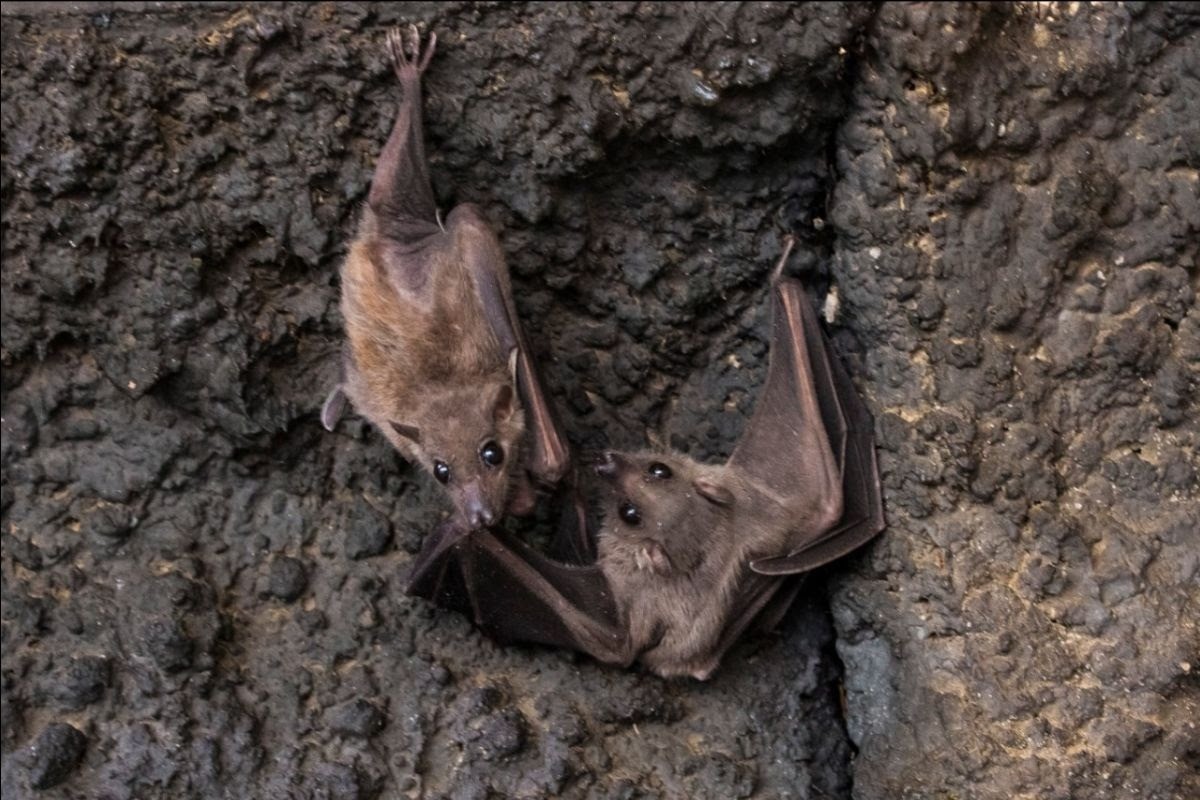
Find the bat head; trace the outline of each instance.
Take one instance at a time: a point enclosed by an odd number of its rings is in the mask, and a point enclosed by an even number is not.
[[[607,484],[603,521],[598,542],[602,559],[613,567],[662,578],[682,577],[694,574],[708,559],[721,557],[722,549],[714,546],[729,527],[735,504],[735,493],[728,485],[724,468],[701,464],[682,455],[647,452],[634,454],[606,452],[595,469]]]
[[[452,502],[457,520],[470,530],[486,527],[501,518],[514,494],[513,487],[524,476],[520,448],[525,429],[525,418],[516,389],[513,363],[483,375],[421,387],[419,391],[408,391],[409,382],[401,367],[384,360],[362,367],[355,358],[346,360],[344,392],[357,410],[374,424],[407,460],[420,464],[445,489]]]
[[[513,383],[506,378],[459,387],[446,387],[430,393],[418,406],[393,409],[380,427],[391,442],[411,459],[420,463],[447,492],[461,521],[471,529],[486,527],[499,520],[506,508],[515,476],[520,474],[520,444],[524,431],[524,417]]]

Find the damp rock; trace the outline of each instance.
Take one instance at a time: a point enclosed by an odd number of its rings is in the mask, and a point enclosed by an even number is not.
[[[344,550],[347,557],[354,561],[379,555],[386,550],[392,539],[392,525],[386,518],[365,502],[358,502],[343,519],[342,530],[345,539]]]
[[[112,668],[109,659],[97,656],[80,656],[71,659],[55,670],[49,691],[64,710],[77,710],[100,700],[111,682]]]

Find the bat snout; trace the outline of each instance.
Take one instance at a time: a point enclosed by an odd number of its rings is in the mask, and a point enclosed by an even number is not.
[[[496,521],[496,516],[490,505],[484,498],[478,486],[470,485],[464,493],[463,504],[463,515],[473,531],[490,526]]]

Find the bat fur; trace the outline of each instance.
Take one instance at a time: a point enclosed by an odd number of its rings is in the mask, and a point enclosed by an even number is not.
[[[797,509],[795,503],[784,501],[727,465],[706,465],[680,454],[663,452],[607,453],[596,471],[608,480],[607,492],[610,496],[598,536],[599,565],[612,590],[629,635],[629,645],[644,665],[664,677],[687,674],[705,680],[717,666],[720,655],[718,648],[753,560],[785,549],[788,533],[800,518],[830,527],[840,516],[840,493],[834,485],[819,509]],[[625,517],[630,508],[637,513],[635,525]]]
[[[780,431],[767,446],[806,454],[801,463],[783,463],[773,471],[791,473],[788,481],[763,481],[758,473],[772,469],[767,452],[735,454],[725,465],[707,465],[673,452],[607,453],[595,470],[606,480],[607,504],[598,537],[599,566],[612,589],[632,650],[646,666],[663,676],[690,675],[704,680],[717,667],[729,622],[745,599],[743,592],[756,561],[789,552],[789,542],[801,531],[810,533],[833,529],[843,515],[843,482],[826,430],[819,424],[797,424],[795,414],[768,405],[776,398],[764,398],[755,416]],[[804,391],[791,393],[787,403],[798,406],[807,420],[821,420],[816,397]],[[776,285],[793,243],[790,236],[771,282]],[[738,449],[765,447],[751,441],[755,433],[753,424]],[[759,462],[758,469],[747,468],[747,458]]]
[[[604,482],[604,521],[594,537],[588,535],[577,495],[575,523],[559,532],[564,541],[581,534],[580,552],[597,552],[594,561],[576,564],[554,561],[501,530],[464,535],[449,529],[436,532],[416,559],[409,591],[470,613],[477,624],[501,642],[525,641],[576,648],[606,663],[626,666],[638,660],[658,675],[709,678],[730,646],[752,627],[770,628],[792,603],[804,573],[858,548],[885,527],[870,414],[826,341],[800,282],[780,277],[786,250],[772,278],[771,354],[767,377],[749,421],[725,465],[708,465],[672,452],[608,453],[595,469]]]
[[[458,205],[443,222],[436,208],[427,172],[421,117],[421,77],[435,51],[436,35],[429,36],[423,52],[414,26],[406,46],[400,30],[390,31],[388,45],[403,95],[392,132],[379,157],[360,225],[341,269],[341,303],[346,335],[341,381],[322,409],[322,421],[331,431],[347,401],[368,420],[409,460],[418,463],[444,485],[455,508],[455,522],[468,531],[490,525],[504,513],[526,513],[534,502],[526,440],[531,421],[527,406],[533,394],[537,445],[543,455],[532,468],[537,478],[553,483],[565,470],[565,447],[553,431],[544,431],[549,421],[515,315],[504,256],[496,236],[475,206]]]

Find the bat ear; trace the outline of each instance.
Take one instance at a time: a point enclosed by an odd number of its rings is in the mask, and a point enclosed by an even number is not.
[[[651,449],[658,450],[667,450],[666,442],[663,436],[656,429],[647,428],[645,432],[645,437],[647,442]]]
[[[342,384],[338,384],[329,394],[324,402],[321,412],[321,421],[326,430],[332,432],[343,414],[347,403],[347,399],[344,392]]]
[[[734,496],[730,490],[708,478],[700,477],[693,482],[693,486],[700,495],[709,501],[719,506],[727,506],[732,504],[734,500]]]
[[[672,565],[669,557],[662,545],[655,541],[647,541],[642,546],[636,557],[639,567],[648,568],[657,575],[668,575],[672,570]]]
[[[493,418],[494,422],[499,423],[509,419],[515,411],[515,393],[512,386],[508,384],[502,384],[497,390],[492,404]]]
[[[507,420],[516,410],[515,394],[513,387],[517,382],[517,373],[519,362],[519,348],[515,346],[509,350],[507,362],[509,377],[511,384],[503,384],[497,391],[492,404],[493,420],[497,423]]]
[[[414,426],[408,425],[391,420],[390,425],[395,432],[417,444],[421,441],[420,429]]]

